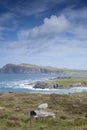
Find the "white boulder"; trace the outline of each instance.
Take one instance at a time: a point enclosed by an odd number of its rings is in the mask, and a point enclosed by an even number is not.
[[[41,104],[37,107],[40,109],[46,109],[48,107],[48,103],[44,103],[42,104]]]

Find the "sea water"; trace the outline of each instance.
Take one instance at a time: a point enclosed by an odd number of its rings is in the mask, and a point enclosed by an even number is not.
[[[34,89],[32,85],[32,83],[36,82],[37,81],[42,81],[55,78],[58,77],[65,77],[72,76],[69,74],[70,75],[66,74],[62,74],[58,73],[60,74],[0,74],[0,92],[23,92],[38,93],[43,93],[43,94],[47,93],[48,94],[52,93],[65,94],[69,93],[82,92],[87,92],[87,87],[75,87],[67,89]],[[73,76],[76,77],[74,76],[78,76],[78,75],[71,75]],[[86,77],[87,75],[83,75],[84,76]],[[79,76],[83,76],[81,75],[79,75]]]
[[[31,91],[32,90],[32,86],[31,83],[33,83],[37,81],[41,81],[51,79],[56,77],[58,75],[52,74],[54,75],[46,74],[5,74],[1,73],[0,76],[0,92],[6,92],[11,91],[22,92]]]

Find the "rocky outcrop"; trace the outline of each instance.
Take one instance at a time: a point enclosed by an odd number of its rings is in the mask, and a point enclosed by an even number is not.
[[[47,81],[38,81],[34,84],[33,88],[34,88],[38,89],[36,88],[45,89],[47,88],[52,89],[64,89],[66,87],[64,85],[57,83],[54,82],[54,80],[51,80]],[[86,87],[87,87],[87,82],[84,81],[82,82],[71,83],[71,84],[67,86],[67,88],[76,87],[83,87],[81,86]]]
[[[4,66],[0,69],[1,74],[2,73],[45,73],[46,74],[51,73],[49,74],[54,73],[60,73],[61,71],[59,69],[51,67],[43,67],[35,65],[27,64],[22,64],[18,65],[12,64],[8,64]]]
[[[46,89],[47,88],[52,89],[56,89],[64,87],[62,86],[64,85],[59,85],[50,81],[38,81],[38,83],[37,81],[33,87],[34,88]]]
[[[70,87],[79,87],[84,86],[82,87],[87,87],[87,82],[83,81],[84,82],[79,82],[71,84]]]
[[[53,88],[53,84],[49,82],[41,81],[40,81],[36,82],[36,84],[32,87],[35,88],[39,88],[43,89],[48,88]]]

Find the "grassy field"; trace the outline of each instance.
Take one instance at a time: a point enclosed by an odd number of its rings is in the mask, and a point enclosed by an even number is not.
[[[0,96],[0,130],[87,130],[87,93],[72,94],[66,95],[50,94],[52,95],[37,94],[19,93],[1,93]],[[56,118],[49,117],[41,119],[35,120],[37,119],[33,119],[31,122],[29,113],[30,111],[38,108],[38,104],[39,105],[42,103],[48,103],[49,107],[48,106],[47,110],[55,113],[56,114]]]
[[[61,79],[53,80],[54,83],[61,85],[65,86],[63,87],[68,87],[74,84],[76,84],[80,83],[84,86],[87,86],[87,78],[85,77],[69,77],[71,78],[67,78]]]

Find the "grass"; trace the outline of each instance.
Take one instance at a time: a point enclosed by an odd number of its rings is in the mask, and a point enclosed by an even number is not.
[[[0,130],[87,130],[87,93],[63,95],[54,94],[48,95],[22,93],[3,93],[1,94],[0,95],[0,108],[3,108],[1,109],[0,110]],[[40,120],[35,120],[34,118],[31,122],[29,112],[32,110],[37,109],[39,104],[47,102],[49,104],[48,111],[51,111],[55,113],[56,114],[56,118],[48,117],[49,118],[44,118]]]
[[[53,82],[57,84],[62,85],[65,87],[68,87],[73,84],[78,83],[82,83],[82,85],[85,81],[87,84],[87,78],[85,77],[70,77],[72,78],[67,78],[55,80]]]

